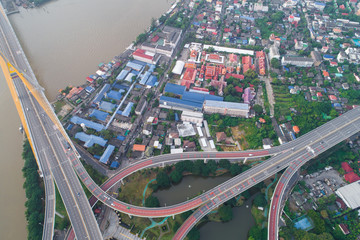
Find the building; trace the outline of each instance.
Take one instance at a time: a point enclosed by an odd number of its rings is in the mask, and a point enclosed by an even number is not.
[[[135,144],[133,146],[133,151],[137,151],[144,152],[146,147],[145,145]]]
[[[235,116],[246,117],[246,119],[249,115],[249,105],[244,103],[240,103],[226,102],[220,101],[206,100],[204,104],[204,113],[209,114],[219,113],[219,114],[232,116],[237,117]]]
[[[181,115],[181,120],[184,122],[189,122],[197,124],[201,124],[203,120],[203,113],[190,111],[183,111]]]
[[[312,58],[296,56],[284,56],[283,58],[282,56],[281,64],[284,66],[290,64],[288,65],[293,65],[297,67],[310,67],[314,64],[314,60]]]
[[[156,65],[161,56],[160,55],[153,52],[148,51],[141,49],[136,49],[133,53],[133,57],[136,61],[137,60],[147,63]]]
[[[160,102],[160,107],[170,109],[178,110],[182,110],[201,111],[202,107],[202,103],[195,102],[182,100],[182,99],[175,98],[163,96],[161,96],[160,99],[159,104]]]
[[[280,60],[280,55],[278,47],[275,44],[271,46],[269,50],[269,58],[270,60],[274,58],[275,58],[279,60]]]
[[[147,102],[145,97],[141,98],[141,99],[135,110],[135,114],[139,115],[143,114],[142,113],[145,109],[147,105]]]
[[[354,209],[355,209],[360,207],[360,181],[359,181],[352,183],[340,188],[335,192],[344,202],[349,208]]]
[[[265,62],[265,55],[264,51],[257,51],[256,53],[256,57],[258,62],[258,66],[259,74],[261,75],[265,75],[266,71]]]
[[[314,66],[316,66],[316,67],[320,65],[322,63],[322,59],[321,54],[317,51],[311,51],[311,58],[312,58],[314,62]]]
[[[101,156],[99,161],[104,164],[108,164],[109,159],[115,149],[115,146],[111,145],[108,145],[104,152],[102,156]]]
[[[185,66],[185,62],[183,61],[178,60],[177,62],[176,60],[176,63],[172,71],[172,73],[177,75],[181,75],[184,67]]]

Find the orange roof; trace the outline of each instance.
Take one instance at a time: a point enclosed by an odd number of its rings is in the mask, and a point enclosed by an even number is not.
[[[195,69],[196,68],[196,64],[194,63],[185,63],[185,66],[183,67],[187,68],[191,68]]]
[[[133,146],[133,151],[139,151],[144,152],[145,150],[146,145],[145,147],[145,145],[135,144]]]
[[[329,73],[327,71],[323,70],[323,73],[324,77],[329,77]]]
[[[299,133],[300,131],[299,127],[297,126],[293,126],[293,130],[295,133]]]

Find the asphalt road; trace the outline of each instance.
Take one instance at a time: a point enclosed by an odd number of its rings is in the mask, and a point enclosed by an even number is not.
[[[13,77],[13,83],[15,87],[18,99],[14,99],[14,101],[19,100],[22,110],[19,114],[23,114],[30,134],[29,138],[31,139],[38,164],[44,178],[46,194],[46,205],[43,236],[43,239],[52,239],[53,233],[55,206],[55,201],[54,184],[52,179],[54,179],[61,195],[69,216],[71,222],[74,228],[77,239],[101,239],[101,234],[89,204],[79,181],[71,166],[65,150],[61,141],[63,138],[61,133],[42,108],[18,76]],[[45,96],[41,90],[15,34],[4,12],[3,8],[0,8],[0,49],[3,58],[13,64],[39,92],[40,96]],[[45,102],[49,104],[45,97],[43,97]]]
[[[277,155],[260,164],[237,176],[218,186],[220,191],[212,195],[208,195],[210,200],[195,211],[184,223],[178,230],[173,239],[184,239],[193,226],[203,217],[221,204],[234,197],[253,186],[292,164],[298,168],[319,154],[325,151],[360,131],[360,108],[356,108],[323,125],[316,129],[293,141],[298,144],[291,151]]]
[[[302,165],[300,161],[295,161],[288,167],[282,175],[277,184],[274,190],[274,193],[270,205],[268,221],[268,240],[278,240],[279,220],[283,208],[283,204],[284,204],[290,191],[292,186],[294,185],[298,178],[299,172],[298,170],[300,169]]]

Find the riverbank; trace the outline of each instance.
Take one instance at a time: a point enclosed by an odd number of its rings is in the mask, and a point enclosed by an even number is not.
[[[44,200],[45,196],[44,187],[38,173],[38,167],[34,155],[30,146],[29,142],[26,140],[23,145],[23,151],[22,156],[25,162],[22,170],[25,181],[23,187],[24,187],[27,200],[25,203],[26,209],[25,215],[28,223],[27,227],[28,233],[28,239],[41,240],[42,236],[43,229],[44,215]]]

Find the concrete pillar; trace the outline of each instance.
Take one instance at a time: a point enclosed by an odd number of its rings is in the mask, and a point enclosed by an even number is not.
[[[161,167],[165,167],[165,163],[163,161],[161,164]]]
[[[175,217],[173,214],[172,216],[173,220]]]
[[[247,158],[245,158],[243,164],[245,164],[247,160]]]
[[[124,185],[124,182],[122,178],[121,181],[122,185]]]
[[[129,218],[132,219],[132,215],[128,214]]]
[[[204,159],[204,163],[206,164],[207,163],[207,159]]]

